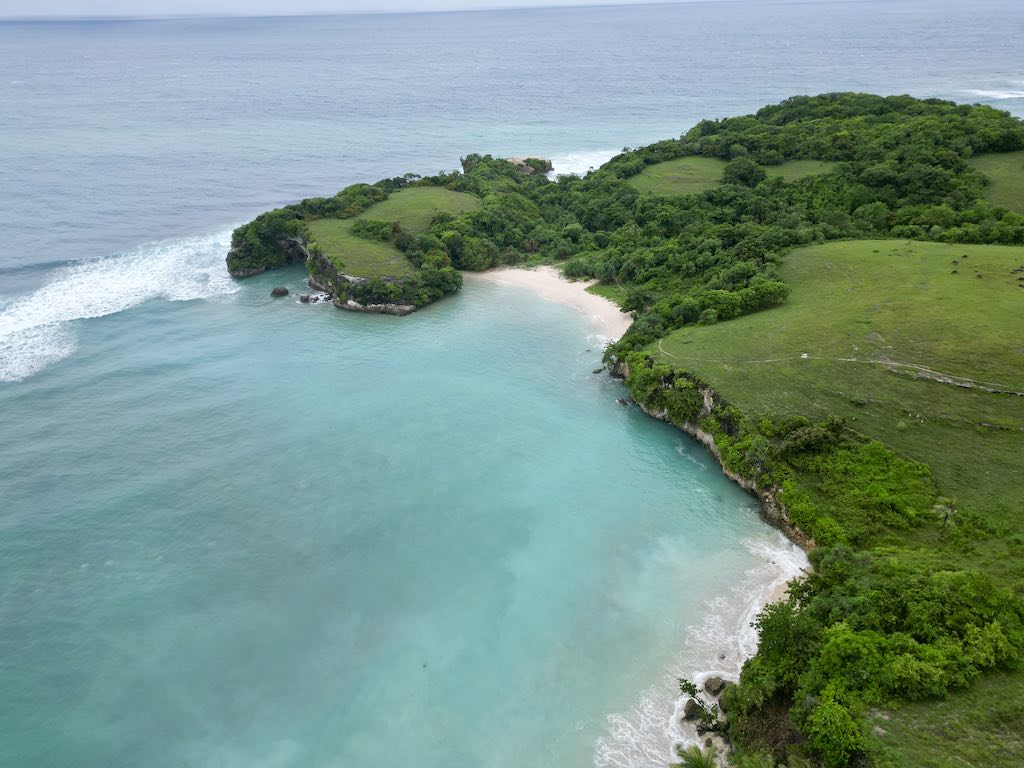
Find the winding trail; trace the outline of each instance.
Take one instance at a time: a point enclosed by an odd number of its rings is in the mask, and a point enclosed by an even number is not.
[[[995,394],[1004,394],[1024,397],[1024,392],[1008,388],[1004,385],[981,381],[957,375],[940,372],[917,364],[905,363],[884,359],[865,359],[817,356],[806,354],[796,356],[755,360],[744,360],[728,361],[720,359],[692,357],[679,357],[664,349],[662,340],[658,340],[658,350],[666,356],[680,361],[693,360],[736,365],[777,363],[804,360],[817,360],[835,362],[879,365],[895,372],[899,369],[908,369],[916,372],[918,378],[926,379],[963,388],[980,390]]]

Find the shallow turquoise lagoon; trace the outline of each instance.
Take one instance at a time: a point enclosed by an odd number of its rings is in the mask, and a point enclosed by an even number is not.
[[[0,724],[0,764],[41,766],[373,766],[413,762],[419,767],[659,764],[680,735],[672,721],[674,673],[735,668],[751,637],[742,627],[760,590],[799,560],[758,518],[753,500],[725,479],[700,448],[680,433],[616,403],[622,385],[599,373],[600,345],[582,315],[519,288],[469,281],[463,293],[407,318],[357,315],[268,296],[275,283],[302,288],[300,269],[235,284],[193,263],[195,300],[150,301],[117,314],[69,324],[76,352],[29,378],[0,385],[4,498],[0,527]]]

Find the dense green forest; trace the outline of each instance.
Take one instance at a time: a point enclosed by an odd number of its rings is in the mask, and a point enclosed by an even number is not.
[[[480,203],[462,213],[438,211],[417,234],[370,219],[354,234],[390,240],[437,290],[430,295],[409,291],[418,302],[459,287],[451,272],[542,261],[560,263],[568,277],[595,278],[636,318],[629,332],[606,352],[609,362],[628,363],[628,384],[635,400],[680,425],[696,421],[713,435],[727,467],[777,493],[794,524],[814,540],[812,573],[759,617],[760,648],[726,698],[729,736],[752,766],[807,757],[831,768],[892,760],[871,726],[872,709],[894,702],[934,702],[1001,671],[1013,673],[1024,666],[1024,572],[982,561],[978,548],[1001,545],[1009,558],[1024,553],[1024,526],[1019,499],[991,491],[958,503],[955,483],[930,462],[835,413],[804,416],[798,403],[758,412],[719,401],[710,415],[702,411],[708,382],[691,367],[659,354],[659,342],[674,332],[710,327],[784,304],[792,289],[781,269],[786,253],[831,241],[869,240],[1024,246],[1024,208],[1005,207],[1005,184],[997,205],[986,198],[988,178],[977,158],[1024,150],[1024,123],[994,108],[935,100],[842,93],[792,98],[749,116],[703,121],[678,138],[623,152],[594,173],[553,181],[489,156],[464,157],[461,172],[425,177],[409,176],[346,188],[333,197],[310,199],[260,216],[234,233],[229,264],[235,271],[280,266],[292,259],[288,238],[310,241],[310,221],[353,218],[401,189],[436,186],[474,196]],[[1024,732],[1024,704],[1019,702],[1008,727]]]

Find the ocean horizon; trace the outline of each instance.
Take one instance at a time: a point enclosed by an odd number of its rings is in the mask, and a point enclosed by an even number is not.
[[[757,500],[727,479],[705,448],[674,428],[618,404],[623,385],[601,372],[602,339],[585,315],[519,287],[468,279],[462,291],[408,317],[366,316],[298,302],[306,272],[296,266],[237,281],[224,268],[231,230],[265,210],[362,181],[455,169],[468,152],[549,158],[556,174],[584,174],[627,147],[680,135],[701,119],[745,114],[795,94],[853,90],[985,103],[1024,116],[1019,11],[1014,2],[758,2],[734,2],[408,14],[148,20],[0,21],[0,209],[5,213],[0,254],[0,661],[0,764],[48,766],[349,766],[414,760],[424,768],[459,766],[664,766],[695,735],[681,725],[677,677],[735,676],[756,645],[755,612],[807,563],[802,552],[759,518]],[[279,284],[293,291],[285,300],[269,297]]]

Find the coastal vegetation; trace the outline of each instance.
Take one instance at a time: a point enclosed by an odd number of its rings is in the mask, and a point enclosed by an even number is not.
[[[763,733],[763,718],[744,715],[769,703],[781,687],[796,686],[793,702],[819,701],[833,687],[832,718],[842,718],[840,703],[854,701],[852,724],[871,706],[872,729],[851,728],[841,748],[834,722],[807,740],[837,765],[869,750],[879,765],[954,765],[945,748],[910,736],[927,724],[938,730],[953,712],[973,737],[1007,725],[978,710],[974,720],[960,707],[931,710],[926,703],[886,711],[891,701],[932,701],[975,680],[982,671],[1017,668],[1022,647],[1020,593],[1024,580],[1024,528],[1018,500],[1024,495],[1024,398],[1002,382],[1024,382],[1024,356],[1019,353],[1020,292],[1014,272],[1024,264],[1024,248],[892,241],[846,241],[802,248],[786,257],[779,274],[793,290],[783,306],[726,323],[684,328],[651,346],[631,380],[634,395],[649,407],[663,408],[675,394],[663,383],[677,365],[730,403],[702,416],[730,468],[776,490],[792,523],[815,538],[815,574],[793,590],[785,607],[771,607],[761,620],[762,648],[728,703],[737,729],[747,729],[745,743],[770,742],[780,731]],[[1001,635],[981,666],[971,654],[985,631]],[[1003,755],[1021,758],[1019,740],[995,732]],[[997,676],[1018,701],[1024,676],[1017,672]],[[672,420],[701,421],[702,398]],[[811,730],[810,713],[795,710],[795,721]],[[823,675],[821,668],[837,652],[842,662]],[[958,584],[969,591],[956,608]],[[844,645],[833,647],[841,627]],[[960,272],[951,263],[970,264]],[[737,417],[728,430],[722,422]]]
[[[591,174],[552,181],[537,169],[475,154],[463,159],[461,172],[386,180],[269,212],[234,233],[229,265],[236,274],[279,266],[307,251],[311,275],[355,297],[426,301],[458,288],[454,279],[412,296],[381,265],[403,253],[424,288],[423,274],[536,262],[559,263],[567,276],[599,280],[593,291],[615,299],[636,318],[628,333],[605,352],[642,408],[690,431],[711,446],[729,473],[761,496],[769,519],[810,549],[814,570],[758,618],[759,650],[721,700],[728,718],[720,726],[737,749],[737,759],[762,765],[806,759],[833,768],[862,764],[946,766],[984,739],[1002,740],[986,766],[1018,765],[1024,758],[1024,722],[1019,704],[1024,677],[1024,486],[1024,370],[1019,319],[1024,301],[1024,215],[1016,166],[1024,149],[1024,123],[994,108],[932,100],[846,93],[792,98],[744,117],[701,122],[681,136],[622,153]],[[473,196],[474,206],[432,206],[430,219],[380,214],[380,205],[424,189]],[[328,272],[364,259],[380,272],[357,290]],[[919,736],[954,732],[958,746]],[[980,689],[1011,697],[1012,705],[986,700]]]

